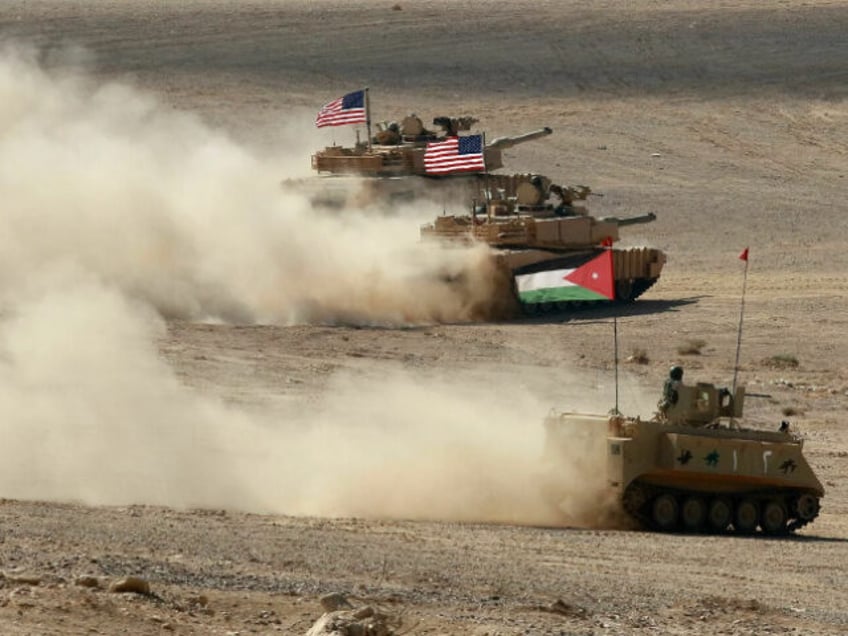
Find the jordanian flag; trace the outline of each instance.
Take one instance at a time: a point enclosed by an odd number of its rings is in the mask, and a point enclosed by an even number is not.
[[[530,304],[548,302],[557,302],[614,299],[614,283],[612,257],[612,251],[607,250],[576,269],[561,269],[516,276],[516,281],[520,302]]]

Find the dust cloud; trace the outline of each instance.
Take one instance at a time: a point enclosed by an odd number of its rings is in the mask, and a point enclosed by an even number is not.
[[[261,160],[190,114],[172,112],[128,85],[97,85],[81,73],[57,75],[38,66],[35,51],[7,48],[0,53],[0,331],[0,496],[104,504],[154,504],[332,516],[349,515],[524,523],[594,524],[602,504],[599,471],[576,470],[560,479],[563,490],[553,503],[543,497],[542,418],[550,404],[531,391],[517,391],[507,378],[416,376],[381,367],[366,375],[335,377],[318,410],[301,403],[284,412],[236,407],[185,387],[156,349],[167,318],[245,322],[405,322],[467,318],[468,304],[434,276],[471,272],[470,284],[485,294],[486,273],[479,250],[420,250],[413,217],[433,210],[406,210],[402,218],[385,218],[354,210],[327,216],[312,211],[303,195],[280,187],[280,164]],[[578,458],[587,451],[577,442],[568,451]],[[301,140],[304,161],[311,145]]]
[[[600,437],[576,437],[552,467],[542,463],[544,434],[541,421],[550,403],[505,375],[472,373],[459,380],[377,366],[368,372],[333,377],[318,407],[297,401],[285,410],[237,407],[185,387],[158,353],[155,342],[166,326],[153,309],[80,271],[57,270],[33,280],[14,309],[0,319],[0,470],[1,496],[105,504],[158,504],[179,507],[207,507],[302,515],[384,517],[545,524],[593,525],[603,511],[603,474],[584,465]],[[556,482],[557,499],[548,497],[552,477]],[[585,388],[574,382],[572,391],[585,394]]]
[[[330,213],[315,210],[299,187],[281,185],[299,172],[293,166],[309,166],[309,153],[324,143],[311,121],[301,121],[298,133],[290,121],[284,155],[267,157],[236,143],[223,131],[212,129],[192,114],[173,111],[134,87],[117,83],[97,84],[82,72],[51,72],[36,64],[37,51],[7,47],[0,52],[0,191],[3,203],[0,231],[0,284],[4,297],[14,293],[16,282],[47,265],[76,266],[152,306],[165,317],[245,323],[346,322],[393,324],[428,321],[459,321],[469,319],[476,301],[488,295],[488,260],[480,250],[449,250],[421,246],[417,226],[440,213],[434,206],[407,207],[392,217],[353,208]],[[444,281],[463,275],[472,299]]]
[[[307,463],[296,462],[284,483],[297,483],[296,474],[304,475],[298,487],[287,491],[287,508],[305,514],[520,523],[591,525],[600,519],[607,502],[603,498],[605,476],[577,465],[596,450],[598,441],[605,442],[605,427],[597,428],[597,436],[578,439],[563,455],[544,460],[544,430],[542,421],[550,406],[531,392],[516,389],[505,375],[493,380],[474,374],[458,379],[386,371],[368,381],[358,377],[339,375],[329,388],[321,411],[300,428],[301,434],[286,441],[286,447]]]

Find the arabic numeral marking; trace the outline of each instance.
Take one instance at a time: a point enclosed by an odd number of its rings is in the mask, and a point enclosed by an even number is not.
[[[768,473],[768,461],[769,457],[773,454],[773,451],[769,450],[767,450],[763,452],[764,471],[764,475]]]

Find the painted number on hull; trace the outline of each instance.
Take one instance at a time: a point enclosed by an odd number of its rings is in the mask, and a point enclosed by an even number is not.
[[[773,453],[773,451],[769,450],[767,450],[763,452],[764,471],[764,475],[768,473],[768,461],[770,457]]]

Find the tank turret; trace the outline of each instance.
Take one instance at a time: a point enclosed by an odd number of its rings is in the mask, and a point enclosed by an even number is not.
[[[504,167],[503,150],[552,134],[551,128],[546,127],[515,136],[500,137],[484,145],[483,152],[485,171],[432,175],[425,170],[424,155],[428,144],[468,133],[479,120],[471,116],[451,117],[445,116],[435,117],[429,129],[416,114],[411,114],[398,121],[376,123],[376,131],[370,140],[361,140],[358,135],[356,143],[351,146],[332,145],[313,153],[311,160],[312,168],[322,179],[310,182],[287,182],[306,193],[315,204],[330,207],[341,207],[347,204],[389,204],[416,198],[432,199],[443,205],[448,202],[465,205],[478,194],[480,177]]]
[[[589,215],[579,214],[567,216],[554,214],[545,217],[526,214],[496,214],[505,211],[492,204],[490,210],[494,213],[457,216],[440,216],[433,223],[422,228],[422,236],[455,240],[482,241],[494,247],[511,248],[535,248],[560,250],[588,249],[620,241],[619,227],[653,222],[657,216],[652,213],[623,218],[613,217],[597,218]]]
[[[468,131],[478,120],[472,117],[437,117],[432,121],[439,131],[433,131],[425,128],[421,119],[414,114],[406,117],[399,123],[388,123],[378,124],[378,130],[369,143],[359,141],[353,147],[330,146],[312,155],[312,168],[321,174],[332,175],[342,174],[371,177],[428,176],[424,166],[424,154],[427,144]],[[487,171],[503,168],[502,150],[552,134],[552,129],[547,127],[520,135],[499,138],[484,146],[484,158]],[[472,175],[459,173],[440,178],[468,179]]]

